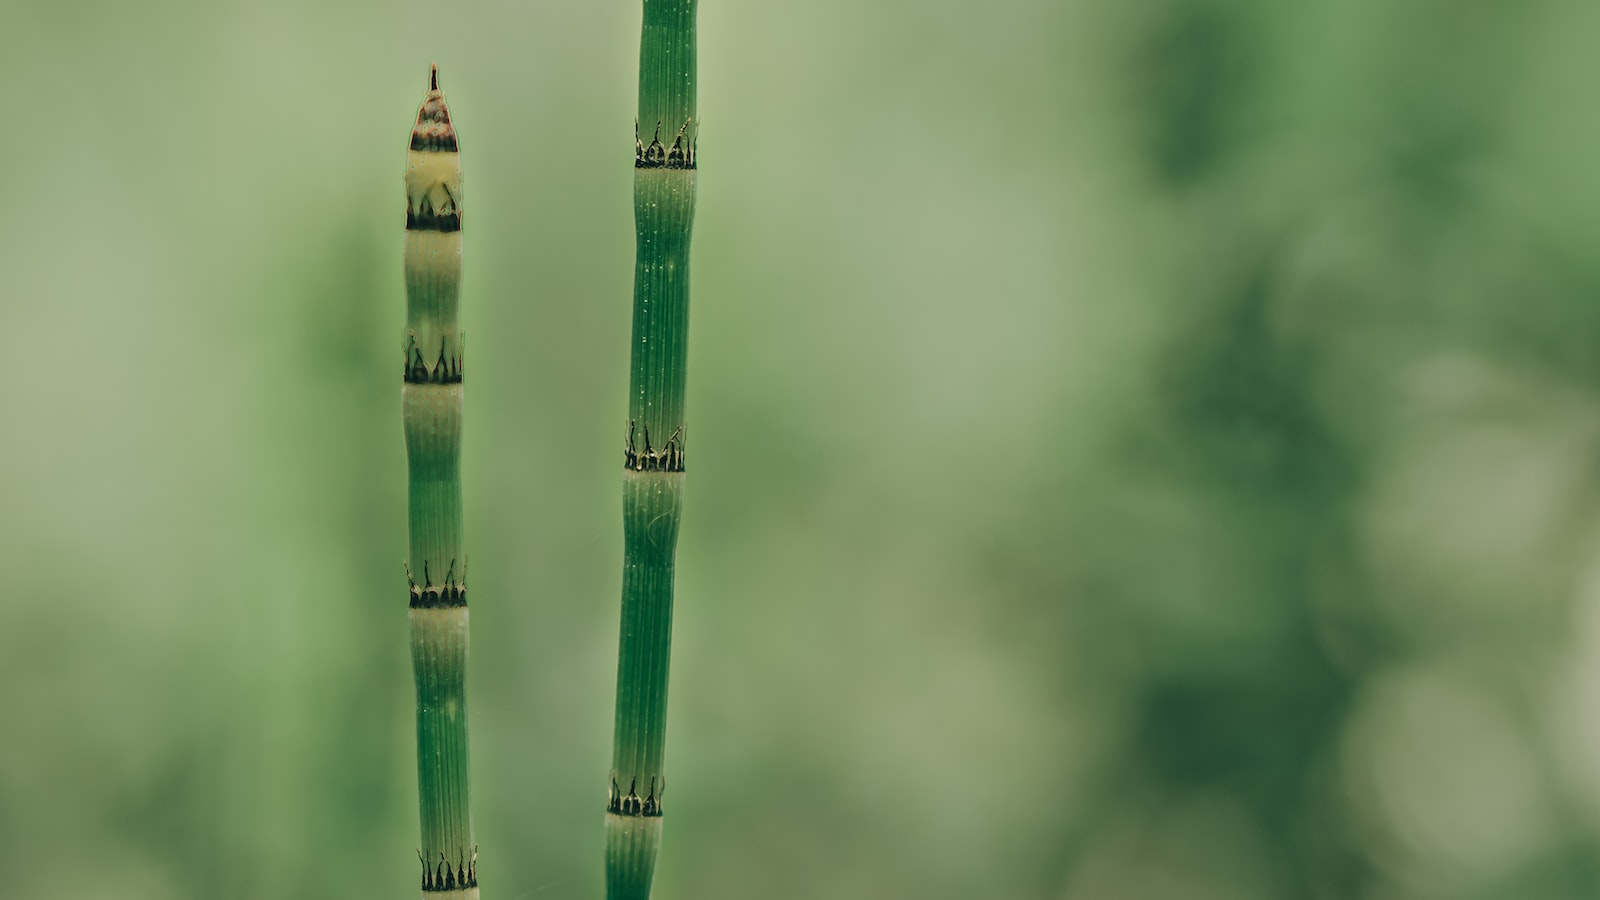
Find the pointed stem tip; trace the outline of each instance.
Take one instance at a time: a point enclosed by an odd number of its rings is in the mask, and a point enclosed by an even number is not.
[[[430,91],[439,91],[438,78],[438,68],[436,63],[430,65]]]

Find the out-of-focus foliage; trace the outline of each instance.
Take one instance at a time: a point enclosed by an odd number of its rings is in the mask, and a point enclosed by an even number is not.
[[[1232,0],[832,3],[705,3],[701,14],[702,138],[690,395],[693,457],[681,557],[662,897],[1144,900],[1589,898],[1600,879],[1600,197],[1595,4]],[[629,209],[638,11],[622,4],[11,4],[4,12],[0,219],[0,604],[0,837],[8,894],[40,898],[374,898],[414,892],[416,815],[403,575],[403,453],[399,425],[401,170],[410,118],[436,59],[463,139],[472,374],[465,454],[475,636],[470,687],[482,882],[497,898],[598,897],[621,552],[619,484],[633,241]]]

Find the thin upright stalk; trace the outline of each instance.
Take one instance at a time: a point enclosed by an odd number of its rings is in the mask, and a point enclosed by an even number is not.
[[[649,895],[660,837],[665,786],[664,743],[676,545],[682,505],[686,438],[685,402],[689,256],[695,197],[697,123],[696,118],[695,0],[644,0],[634,172],[634,193],[637,240],[628,417],[625,442],[623,499],[625,544],[614,748],[607,807],[606,892],[609,900],[645,900]]]
[[[461,266],[462,191],[457,138],[434,67],[411,137],[405,179],[407,203],[404,254],[407,318],[403,371],[403,420],[409,472],[409,609],[412,653],[417,695],[417,746],[421,833],[422,890],[425,896],[477,898],[476,853],[470,815],[466,707],[464,680],[468,641],[467,589],[459,460],[463,409],[462,336],[457,323]]]

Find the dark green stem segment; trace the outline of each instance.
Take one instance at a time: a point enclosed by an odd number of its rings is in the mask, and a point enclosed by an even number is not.
[[[663,789],[664,732],[671,633],[675,549],[682,505],[683,477],[681,473],[629,471],[624,476],[625,549],[613,768],[616,774],[607,805],[615,812],[659,816]]]
[[[409,473],[409,600],[412,657],[417,696],[417,747],[421,842],[422,890],[425,896],[477,897],[476,854],[470,812],[465,674],[468,645],[467,593],[460,464],[463,405],[463,343],[458,324],[462,217],[458,141],[434,70],[412,134],[405,178],[407,200],[404,263],[408,323],[403,344],[403,421]]]
[[[608,898],[648,898],[660,836],[665,794],[664,743],[671,637],[675,546],[681,513],[684,475],[680,472],[629,471],[624,474],[624,518],[625,544],[620,647],[613,764],[608,792],[606,861]]]
[[[623,497],[625,545],[613,763],[608,784],[606,867],[609,900],[648,900],[660,840],[665,788],[664,753],[676,545],[682,507],[686,441],[685,404],[689,292],[689,263],[697,169],[695,0],[644,0],[635,163],[636,268]]]
[[[689,294],[689,254],[694,208],[695,170],[635,169],[635,201],[637,237],[632,354],[631,358],[628,444],[625,465],[634,470],[681,470],[682,458],[667,459],[660,455],[671,449],[681,451],[684,441],[686,367]]]
[[[476,855],[470,817],[467,737],[463,663],[467,653],[468,619],[466,607],[416,608],[411,612],[414,668],[416,677],[419,791],[423,848],[419,852],[424,871],[423,891],[476,889]]]
[[[643,0],[640,67],[638,120],[643,128],[652,128],[658,120],[667,134],[674,134],[686,122],[692,122],[696,116],[697,59],[696,52],[696,0]]]

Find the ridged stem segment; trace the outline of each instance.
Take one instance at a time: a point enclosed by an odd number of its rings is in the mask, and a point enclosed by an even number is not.
[[[647,900],[660,838],[665,786],[664,745],[676,544],[682,506],[686,439],[685,404],[690,243],[694,213],[697,160],[695,0],[644,0],[634,180],[637,239],[628,415],[624,452],[624,564],[613,763],[608,787],[606,871],[609,900]]]
[[[409,600],[412,654],[417,694],[417,742],[421,837],[422,890],[425,897],[477,898],[476,853],[470,816],[465,681],[468,634],[467,590],[459,461],[463,402],[463,349],[458,317],[461,264],[461,179],[457,138],[434,68],[411,138],[405,180],[407,198],[404,269],[407,298],[407,329],[403,347],[403,420],[409,471]]]

